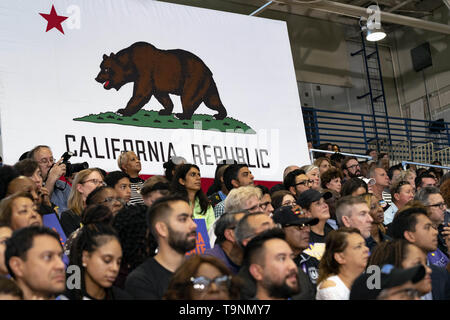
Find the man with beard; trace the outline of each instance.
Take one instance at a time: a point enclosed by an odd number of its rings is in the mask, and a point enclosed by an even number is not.
[[[300,291],[298,276],[298,270],[293,258],[294,254],[288,243],[284,239],[284,232],[280,229],[270,229],[253,238],[246,246],[244,254],[244,263],[248,266],[250,274],[254,279],[256,283],[256,294],[255,299],[262,300],[278,300],[289,299]]]
[[[125,283],[125,290],[129,293],[136,299],[157,300],[161,300],[168,287],[171,278],[176,269],[183,263],[186,253],[195,248],[196,242],[196,230],[197,226],[192,219],[192,211],[187,200],[182,197],[176,196],[168,196],[156,200],[150,208],[147,215],[148,219],[148,225],[153,236],[158,241],[158,252],[155,256],[148,259],[129,274]]]
[[[344,181],[356,177],[360,177],[361,175],[361,169],[358,160],[354,157],[349,157],[343,160],[341,169],[344,175]]]

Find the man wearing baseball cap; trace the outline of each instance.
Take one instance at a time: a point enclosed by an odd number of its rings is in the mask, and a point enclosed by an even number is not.
[[[387,264],[382,267],[380,272],[375,269],[373,273],[366,272],[360,275],[354,282],[351,289],[350,300],[420,300],[420,293],[414,288],[414,284],[422,280],[425,276],[426,272],[424,266],[420,264],[411,268],[403,269],[395,268],[393,265]]]
[[[285,233],[285,238],[292,250],[295,256],[294,261],[299,269],[299,274],[301,293],[307,293],[315,298],[316,284],[318,276],[319,262],[316,258],[310,256],[303,252],[303,251],[309,247],[309,239],[311,227],[319,222],[319,219],[305,216],[298,205],[296,206],[283,206],[275,210],[273,214],[273,221],[281,226]],[[310,281],[304,281],[304,279],[308,279]]]

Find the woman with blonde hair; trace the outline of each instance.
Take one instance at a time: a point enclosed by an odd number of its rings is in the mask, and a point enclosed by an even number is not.
[[[86,169],[77,173],[73,182],[71,192],[68,201],[68,210],[62,212],[60,222],[66,237],[69,237],[71,233],[80,227],[81,219],[81,214],[86,206],[86,199],[91,192],[98,187],[104,185],[103,177],[101,173],[98,169]]]
[[[365,244],[365,240],[361,235],[359,229],[343,227],[337,230],[330,231],[326,239],[326,244],[325,251],[319,264],[319,272],[316,300],[348,300],[350,295],[350,289],[355,279],[365,270],[369,256],[369,250]]]
[[[321,175],[326,171],[332,167],[330,160],[326,157],[320,157],[316,159],[313,164],[319,168],[319,174]]]
[[[143,198],[140,192],[144,184],[145,180],[139,177],[139,173],[142,169],[140,160],[137,156],[133,151],[123,151],[118,158],[118,166],[122,172],[126,173],[129,176],[131,189],[131,196],[129,204],[144,204]]]
[[[416,174],[414,170],[409,169],[407,170],[401,170],[399,174],[393,180],[391,184],[392,185],[399,183],[401,181],[407,181],[413,188],[415,192],[416,188],[415,183]]]
[[[315,165],[306,165],[299,168],[302,170],[304,170],[308,178],[312,181],[313,181],[311,185],[311,189],[314,189],[320,191],[321,188],[320,183],[320,178],[319,167],[318,167]]]

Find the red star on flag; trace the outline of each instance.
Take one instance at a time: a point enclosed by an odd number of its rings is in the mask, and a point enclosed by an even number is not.
[[[58,29],[60,32],[64,34],[64,32],[61,23],[69,17],[62,16],[58,16],[54,7],[52,4],[52,8],[50,14],[39,13],[43,18],[47,20],[47,27],[46,32],[54,28]]]

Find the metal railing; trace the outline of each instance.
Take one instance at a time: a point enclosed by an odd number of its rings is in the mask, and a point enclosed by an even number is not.
[[[434,152],[434,160],[432,161],[436,161],[436,160],[443,164],[449,164],[450,162],[450,147]]]
[[[320,153],[335,154],[339,154],[345,156],[352,156],[358,158],[363,158],[368,160],[372,160],[372,157],[370,156],[365,155],[348,153],[342,152],[338,152],[327,150],[316,149],[312,148],[313,149],[309,149],[310,156],[311,162],[312,164],[314,161],[314,154],[315,152]]]
[[[398,161],[405,160],[412,160],[414,156],[418,159],[432,159],[435,152],[450,147],[450,123],[442,122],[438,124],[434,121],[364,114],[325,110],[303,107],[303,116],[307,138],[315,146],[328,142],[338,144],[341,150],[350,153],[358,154],[363,153],[371,146],[378,151],[395,155]],[[430,146],[426,148],[420,146],[432,143],[433,151],[429,151]]]
[[[446,166],[433,165],[431,164],[425,163],[421,163],[409,161],[402,161],[402,166],[404,170],[407,170],[406,165],[408,164],[412,164],[418,166],[432,167],[435,168],[450,169],[450,167]]]
[[[411,156],[409,160],[412,159],[412,161],[420,162],[425,163],[431,163],[434,159],[434,144],[431,142],[418,146],[411,150]]]

